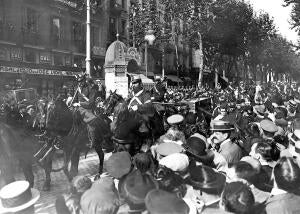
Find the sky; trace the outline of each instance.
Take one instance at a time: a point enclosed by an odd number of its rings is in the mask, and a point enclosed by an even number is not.
[[[258,12],[262,10],[268,13],[274,20],[274,22],[280,34],[281,34],[286,38],[291,41],[295,44],[297,43],[298,39],[297,33],[293,30],[290,29],[291,25],[290,24],[291,19],[290,15],[291,7],[284,7],[282,6],[283,2],[283,0],[248,0],[253,6],[254,10]]]

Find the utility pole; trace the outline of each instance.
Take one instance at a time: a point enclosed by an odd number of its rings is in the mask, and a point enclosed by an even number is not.
[[[89,78],[90,76],[91,78],[91,43],[91,27],[90,29],[91,21],[91,16],[90,18],[91,11],[90,4],[90,0],[86,0],[87,9],[87,13],[86,30],[86,72]]]

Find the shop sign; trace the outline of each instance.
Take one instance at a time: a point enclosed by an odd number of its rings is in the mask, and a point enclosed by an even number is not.
[[[36,75],[42,75],[59,76],[74,76],[79,73],[76,72],[68,71],[51,70],[47,69],[42,69],[26,68],[14,67],[4,66],[0,66],[0,73],[21,73]]]
[[[22,61],[23,57],[22,56],[22,50],[19,48],[12,48],[11,51],[11,60],[16,61]]]
[[[40,63],[42,63],[51,64],[52,60],[51,58],[51,54],[49,53],[43,52],[41,53],[40,54]]]

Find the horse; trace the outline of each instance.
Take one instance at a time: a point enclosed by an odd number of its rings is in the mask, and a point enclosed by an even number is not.
[[[35,138],[31,130],[27,128],[27,125],[21,124],[25,121],[14,121],[10,116],[9,120],[9,124],[2,121],[0,123],[0,156],[0,163],[1,175],[4,179],[4,183],[8,183],[14,180],[14,174],[15,170],[13,169],[17,162],[19,166],[23,172],[26,180],[29,182],[32,188],[34,184],[34,176],[32,167],[33,163],[33,152],[37,149],[38,143],[37,138]],[[18,115],[18,111],[13,114]],[[8,113],[13,113],[11,112],[5,112]],[[19,119],[22,117],[18,117]]]
[[[155,111],[154,107],[142,112],[136,111],[138,112],[130,111],[128,109],[128,102],[115,92],[111,92],[105,104],[105,113],[113,115],[113,121],[111,124],[111,128],[114,135],[114,141],[116,145],[116,150],[124,149],[124,145],[128,146],[127,150],[130,150],[131,154],[141,149],[144,151],[148,150],[153,142],[159,138],[164,132],[164,127],[162,117]],[[124,141],[117,138],[121,135],[126,135],[130,136]],[[135,145],[133,150],[132,144],[136,144]],[[134,138],[136,142],[131,142]],[[126,143],[126,141],[130,141],[130,143]],[[138,144],[136,141],[139,141]]]
[[[54,100],[56,101],[50,101],[47,108],[46,125],[46,130],[53,140],[56,136],[60,136],[62,144],[62,148],[64,152],[64,160],[65,164],[63,168],[64,172],[70,181],[78,172],[78,166],[80,153],[83,149],[88,150],[87,145],[91,144],[90,143],[91,137],[88,133],[89,124],[83,123],[84,116],[80,110],[76,109],[69,109],[65,102],[59,99]],[[95,129],[94,132],[96,135],[97,142],[93,146],[99,158],[99,170],[96,176],[97,178],[102,172],[103,168],[104,154],[102,146],[111,144],[111,137],[110,126],[107,119],[103,119],[102,117],[96,117],[95,115],[95,120],[93,121]],[[43,189],[49,190],[51,181],[50,177],[51,169],[51,161],[45,165],[46,175],[46,181]],[[69,161],[71,164],[71,168],[69,172],[68,165]]]

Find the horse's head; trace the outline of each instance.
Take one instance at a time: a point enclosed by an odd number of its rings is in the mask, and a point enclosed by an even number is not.
[[[46,114],[46,127],[47,129],[58,130],[62,129],[60,130],[68,129],[68,127],[65,127],[67,123],[68,124],[72,124],[72,114],[65,102],[62,102],[64,101],[58,99],[54,101],[52,100],[49,101],[46,108],[47,113]]]
[[[117,105],[118,104],[124,101],[123,97],[120,95],[116,93],[116,89],[115,91],[110,93],[109,97],[105,100],[104,105],[104,113],[108,115],[111,115],[112,114],[114,110]]]

